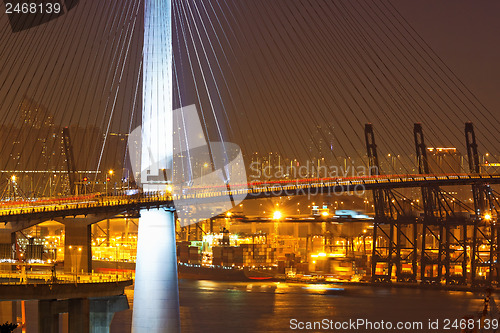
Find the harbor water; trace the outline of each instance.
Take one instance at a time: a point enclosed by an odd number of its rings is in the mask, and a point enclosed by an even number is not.
[[[462,332],[457,324],[467,315],[476,315],[482,311],[484,306],[484,293],[478,292],[448,291],[429,289],[405,288],[393,288],[331,284],[309,284],[274,282],[221,282],[202,280],[179,280],[182,332],[289,332],[293,331],[358,332]],[[128,310],[115,314],[110,331],[114,333],[130,332],[132,310]],[[125,290],[132,309],[133,304],[133,288]],[[398,323],[405,325],[413,325],[411,329],[395,329]],[[365,324],[354,329],[353,321],[362,324],[363,319]],[[390,322],[392,329],[387,328]]]

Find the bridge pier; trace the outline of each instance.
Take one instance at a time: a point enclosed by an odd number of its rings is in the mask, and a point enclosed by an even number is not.
[[[111,322],[115,313],[121,311],[128,309],[128,302],[125,295],[118,295],[117,296],[90,298],[74,298],[58,300],[59,299],[50,299],[38,300],[38,332],[56,333],[59,332],[61,324],[59,314],[68,313],[67,328],[70,333],[86,333],[90,332],[97,333],[109,333]],[[28,321],[28,331],[30,326]]]
[[[64,264],[64,273],[92,273],[92,225],[109,217],[109,214],[105,215],[96,214],[83,217],[73,217],[57,218],[53,220],[65,225],[65,241]]]
[[[9,245],[12,241],[12,236],[13,232],[9,229],[5,230],[1,230],[0,233],[0,244],[5,244],[9,243]]]
[[[56,310],[58,300],[39,300],[38,303],[38,331],[46,333],[59,333],[59,312],[57,308]]]
[[[17,320],[17,302],[15,301],[0,301],[0,323],[3,323],[8,322],[15,323]]]
[[[108,298],[101,300],[91,300],[90,315],[90,326],[93,333],[110,333],[110,326],[115,313],[123,310],[128,309],[128,304],[126,296],[116,296]]]
[[[80,333],[85,333],[90,331],[90,303],[88,298],[80,298],[76,299],[70,299],[68,302],[68,326],[69,332]]]
[[[13,259],[14,256],[13,245],[16,244],[16,233],[9,229],[5,229],[0,231],[0,259]]]
[[[80,224],[79,221],[72,223],[65,223],[65,242],[64,265],[64,271],[68,273],[88,273],[92,271],[91,235],[91,224],[84,223]]]
[[[132,324],[132,332],[136,333],[175,332],[180,332],[180,325],[177,268],[174,210],[152,209],[141,211],[141,216],[139,220],[139,227],[134,295],[133,319]]]

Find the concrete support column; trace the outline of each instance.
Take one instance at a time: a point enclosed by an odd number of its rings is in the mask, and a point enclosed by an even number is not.
[[[16,301],[1,301],[0,304],[0,323],[2,324],[6,322],[15,323],[16,323],[17,316],[17,312]]]
[[[114,316],[114,312],[96,312],[98,313],[91,312],[90,314],[91,330],[92,333],[109,333],[110,331],[110,325],[112,320]]]
[[[54,308],[57,300],[39,300],[38,303],[38,331],[45,333],[59,333],[59,314]]]
[[[2,244],[11,243],[12,241],[12,234],[13,234],[11,230],[0,230],[0,243]]]
[[[161,209],[142,210],[139,222],[139,228],[137,248],[137,257],[133,309],[132,333],[180,332],[179,301],[178,292],[177,266],[174,212]]]
[[[127,298],[124,294],[119,296],[108,297],[102,298],[97,298],[91,299],[90,304],[90,321],[91,333],[110,333],[110,325],[115,313],[121,311],[128,309],[128,303]]]
[[[15,244],[16,240],[16,234],[10,230],[0,230],[0,259],[12,259],[14,251],[13,250],[12,245]]]
[[[68,299],[68,328],[69,332],[74,333],[88,333],[90,329],[90,320],[89,299]]]
[[[65,243],[64,266],[64,271],[68,273],[74,272],[75,273],[82,273],[80,272],[88,273],[92,271],[92,266],[91,262],[92,258],[91,249],[91,225],[84,223],[67,223],[65,226]]]

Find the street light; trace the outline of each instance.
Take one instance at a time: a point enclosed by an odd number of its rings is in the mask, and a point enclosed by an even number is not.
[[[87,193],[87,187],[88,177],[85,176],[83,179],[84,193],[85,196]]]
[[[365,256],[366,254],[366,235],[367,229],[363,229],[363,236],[362,234],[363,240],[363,249]]]
[[[82,247],[75,248],[73,251],[73,245],[69,245],[68,248],[70,253],[69,254],[71,258],[72,262],[71,272],[73,273],[74,271],[74,276],[76,282],[78,279],[79,262],[81,261],[81,257]]]
[[[110,177],[106,177],[105,186],[105,195],[108,196],[108,183],[111,179]]]
[[[203,170],[204,168],[208,168],[209,165],[206,161],[200,168],[200,180],[203,185]]]
[[[112,175],[113,177],[114,172],[115,171],[111,169],[108,171],[108,175],[110,175],[106,177],[106,195],[108,195],[108,182],[112,181],[111,180]]]
[[[277,223],[282,217],[282,213],[280,211],[276,211],[273,213],[274,227],[274,231],[276,235],[277,237],[278,235],[278,223]]]
[[[11,186],[12,188],[12,192],[14,196],[15,199],[15,189],[14,185],[16,181],[16,176],[14,175],[13,174],[10,178],[11,182],[8,185],[8,196],[10,199]]]

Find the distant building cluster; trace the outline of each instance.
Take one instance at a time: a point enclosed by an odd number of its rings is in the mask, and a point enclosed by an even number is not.
[[[16,116],[11,123],[3,123],[0,127],[0,139],[2,143],[0,150],[0,169],[2,174],[0,182],[0,186],[9,186],[6,181],[16,175],[16,187],[18,191],[17,195],[28,196],[39,196],[62,195],[69,193],[67,157],[64,147],[63,126],[57,125],[53,115],[46,107],[30,98],[26,97],[19,104]],[[122,173],[127,136],[125,134],[111,133],[107,136],[105,148],[102,148],[106,134],[98,127],[82,128],[76,125],[70,125],[69,132],[75,163],[75,171],[96,171],[99,164],[99,170],[120,170],[118,178]],[[76,180],[85,177],[85,174],[80,172]]]

